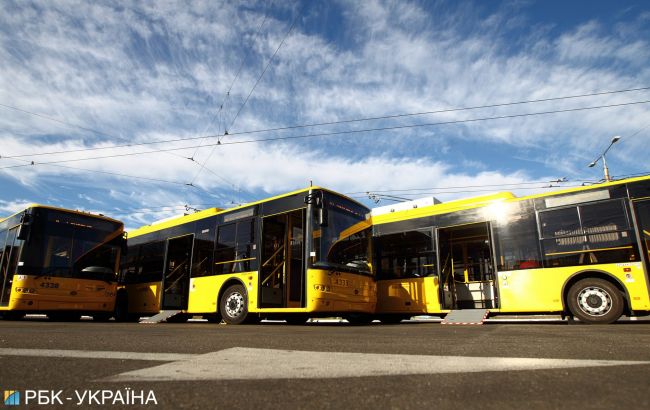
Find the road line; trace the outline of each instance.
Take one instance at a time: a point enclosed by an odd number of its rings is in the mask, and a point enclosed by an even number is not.
[[[624,361],[490,357],[440,356],[416,355],[322,352],[244,348],[233,348],[215,352],[199,355],[191,359],[123,373],[112,377],[103,381],[169,381],[216,380],[291,379],[333,378],[353,377],[480,372],[535,370],[637,365],[650,365],[650,361]]]
[[[199,355],[193,354],[159,353],[131,352],[109,351],[60,350],[48,349],[31,349],[9,348],[0,348],[0,357],[5,356],[20,356],[43,357],[68,358],[77,358],[125,360],[161,361],[170,362],[174,362],[192,359]]]

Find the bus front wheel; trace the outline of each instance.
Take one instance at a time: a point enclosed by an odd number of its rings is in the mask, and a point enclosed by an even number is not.
[[[50,321],[59,322],[75,322],[81,320],[81,313],[69,312],[51,312],[47,314]]]
[[[355,326],[359,326],[370,325],[374,319],[371,315],[367,314],[355,313],[351,313],[344,317],[351,325]]]
[[[624,299],[619,289],[611,283],[605,280],[597,278],[587,278],[576,282],[570,289],[568,293],[568,306],[571,313],[581,321],[590,324],[607,324],[612,323],[619,319],[623,312],[624,308]]]
[[[220,303],[220,312],[224,322],[227,324],[240,324],[245,322],[248,315],[248,302],[245,288],[241,285],[233,285],[228,287],[222,296]]]

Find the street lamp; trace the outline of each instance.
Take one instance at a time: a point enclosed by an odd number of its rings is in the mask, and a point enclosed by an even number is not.
[[[601,158],[602,160],[604,173],[604,177],[606,182],[610,182],[611,180],[608,167],[606,162],[606,158],[605,155],[616,142],[620,140],[621,136],[614,136],[611,141],[609,145],[603,153],[588,165],[588,167],[594,167]]]

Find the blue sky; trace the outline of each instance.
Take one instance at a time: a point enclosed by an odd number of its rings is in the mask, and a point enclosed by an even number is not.
[[[547,183],[519,184],[568,177],[567,186],[602,179],[602,168],[586,168],[615,135],[623,136],[606,157],[613,175],[626,175],[650,171],[646,161],[650,153],[650,104],[639,104],[563,113],[231,145],[225,143],[245,140],[394,127],[637,102],[650,100],[647,90],[553,101],[245,134],[250,131],[301,125],[650,87],[650,3],[643,1],[309,1],[267,1],[230,2],[74,2],[4,2],[0,22],[0,214],[9,214],[30,201],[98,212],[124,220],[130,228],[182,212],[184,203],[200,209],[255,200],[308,185],[310,181],[345,193],[416,188],[440,188],[393,195],[436,196],[443,200],[485,193],[484,189],[511,190],[521,195],[546,190]],[[208,138],[133,147],[109,148],[116,145],[225,134],[221,139]],[[90,148],[101,150],[33,156],[38,153]],[[136,152],[174,148],[179,150],[127,156]],[[371,206],[375,203],[359,194],[352,194]]]

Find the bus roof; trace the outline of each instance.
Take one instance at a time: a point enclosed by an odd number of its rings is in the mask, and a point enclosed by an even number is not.
[[[158,231],[209,217],[216,215],[230,212],[275,200],[314,190],[320,190],[344,197],[353,202],[361,206],[365,206],[357,201],[334,191],[318,186],[307,187],[268,198],[226,209],[216,208],[211,208],[187,215],[180,216],[156,223],[150,225],[146,225],[129,232],[129,237],[131,238]]]
[[[31,203],[24,207],[19,211],[15,212],[15,213],[3,218],[0,218],[0,223],[19,214],[30,208],[39,208],[48,209],[80,215],[93,218],[101,219],[121,224],[123,227],[123,222],[100,214],[95,214],[88,212],[47,205],[43,205],[35,203]]]
[[[639,181],[650,180],[650,175],[640,177],[630,178],[590,185],[563,189],[525,196],[519,197],[510,192],[503,192],[467,198],[421,207],[387,213],[375,214],[372,217],[372,223],[379,225],[403,220],[435,215],[444,214],[463,210],[483,207],[497,201],[520,201],[584,191],[594,190]]]

